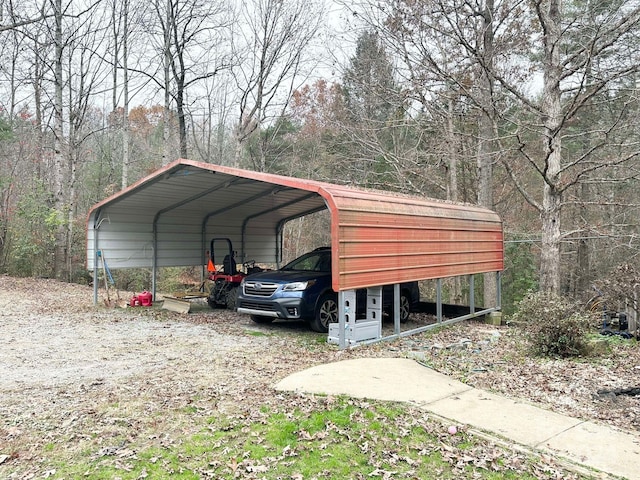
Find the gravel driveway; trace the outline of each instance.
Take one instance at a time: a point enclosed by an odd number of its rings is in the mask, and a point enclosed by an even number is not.
[[[92,305],[93,290],[89,287],[38,279],[22,279],[0,276],[0,436],[0,478],[5,478],[2,470],[8,466],[19,473],[9,478],[29,478],[47,474],[46,466],[38,455],[46,445],[64,443],[71,454],[76,449],[85,448],[89,436],[99,452],[112,438],[133,437],[165,426],[164,435],[171,437],[175,428],[186,428],[183,424],[163,418],[168,411],[189,407],[204,411],[239,412],[272,401],[271,385],[289,373],[321,361],[329,361],[341,353],[323,344],[326,339],[294,323],[273,329],[253,324],[249,318],[224,310],[211,311],[206,305],[194,305],[195,314],[182,315],[157,308],[110,308]],[[306,348],[300,348],[301,342],[318,351],[311,357]]]
[[[264,339],[220,333],[205,324],[196,324],[173,320],[169,312],[130,309],[126,310],[91,308],[90,289],[63,284],[64,292],[41,288],[43,283],[50,287],[58,284],[39,280],[17,280],[18,285],[6,285],[8,277],[3,277],[0,288],[0,323],[3,332],[0,338],[0,367],[3,372],[1,391],[5,393],[17,390],[51,388],[72,384],[83,384],[110,380],[117,381],[127,377],[175,369],[177,365],[198,371],[200,375],[210,376],[213,372],[212,366],[231,351],[246,350],[264,343]],[[34,290],[43,292],[37,299],[25,298],[24,282],[32,282]]]

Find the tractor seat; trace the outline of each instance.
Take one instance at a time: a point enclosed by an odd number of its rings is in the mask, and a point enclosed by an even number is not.
[[[238,273],[237,269],[237,265],[235,260],[233,256],[227,255],[226,254],[223,260],[222,270],[224,274],[229,275],[234,275]]]

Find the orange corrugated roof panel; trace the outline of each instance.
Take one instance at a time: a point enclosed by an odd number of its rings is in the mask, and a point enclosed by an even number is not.
[[[95,205],[89,213],[88,228],[88,266],[96,258],[92,249],[101,249],[101,242],[107,242],[114,255],[121,251],[122,266],[147,264],[151,244],[158,248],[153,256],[162,266],[196,264],[200,257],[198,251],[203,228],[212,222],[217,236],[231,236],[252,256],[273,248],[277,225],[284,221],[327,207],[331,216],[331,244],[333,251],[333,287],[336,291],[409,281],[499,271],[504,268],[502,223],[496,212],[476,206],[435,200],[263,173],[180,159],[162,168],[128,188]],[[188,258],[182,258],[187,244],[197,251]],[[163,255],[162,248],[175,249]]]

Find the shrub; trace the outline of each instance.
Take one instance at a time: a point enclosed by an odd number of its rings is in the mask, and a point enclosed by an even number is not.
[[[516,322],[522,325],[528,334],[534,354],[551,357],[572,357],[584,355],[589,353],[589,344],[587,334],[593,319],[591,314],[583,310],[580,305],[564,297],[544,292],[529,293],[518,303],[517,310],[513,317]]]

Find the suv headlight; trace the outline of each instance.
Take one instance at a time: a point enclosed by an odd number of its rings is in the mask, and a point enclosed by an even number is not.
[[[296,282],[285,284],[282,289],[284,292],[299,291],[303,291],[315,284],[315,280],[311,280],[307,281],[301,282]]]

